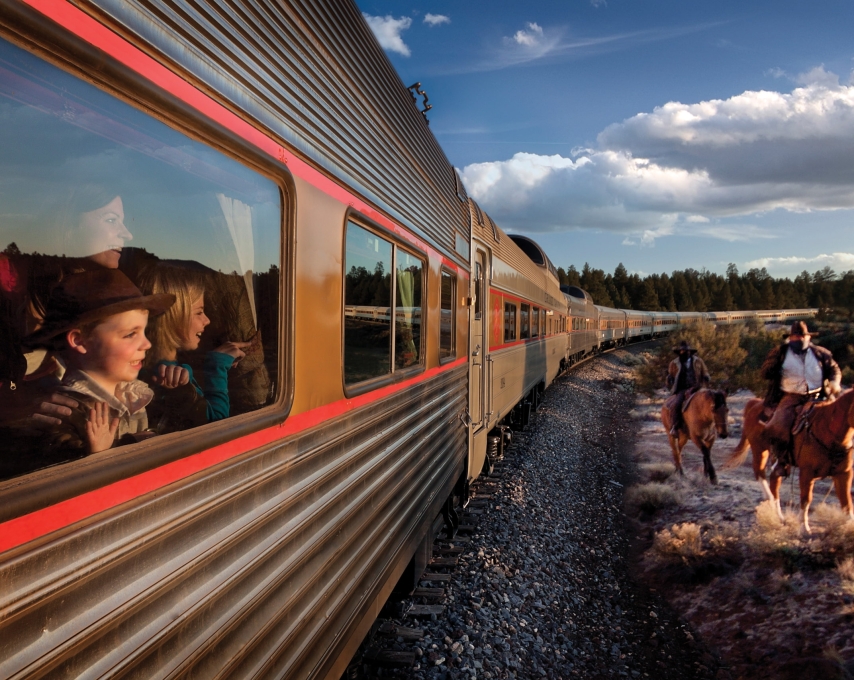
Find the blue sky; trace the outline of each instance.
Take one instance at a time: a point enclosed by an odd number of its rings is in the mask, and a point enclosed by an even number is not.
[[[434,108],[429,113],[431,128],[474,197],[505,230],[526,233],[540,243],[558,266],[590,264],[611,272],[620,261],[631,271],[646,274],[690,267],[723,272],[731,261],[742,271],[764,265],[773,276],[792,276],[830,266],[838,272],[854,268],[854,2],[843,2],[606,0],[476,2],[360,0],[358,4],[406,85],[420,81]]]

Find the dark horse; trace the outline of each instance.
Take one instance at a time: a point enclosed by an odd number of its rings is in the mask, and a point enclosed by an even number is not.
[[[703,388],[691,395],[683,408],[684,424],[675,437],[669,434],[672,425],[670,404],[675,397],[670,397],[662,407],[662,420],[673,454],[675,467],[680,474],[684,474],[682,467],[682,450],[689,439],[700,449],[703,455],[704,472],[713,484],[717,484],[717,476],[711,460],[711,449],[717,436],[724,440],[728,436],[727,423],[728,410],[725,392]]]

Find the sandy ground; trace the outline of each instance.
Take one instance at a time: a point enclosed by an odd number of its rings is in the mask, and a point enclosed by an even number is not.
[[[638,468],[638,483],[626,493],[626,511],[639,537],[638,578],[661,594],[720,657],[722,665],[717,678],[846,678],[854,668],[854,531],[845,521],[828,480],[817,483],[811,517],[813,533],[810,537],[800,532],[797,514],[797,483],[786,479],[781,492],[786,522],[777,520],[753,476],[750,454],[738,469],[725,469],[724,462],[740,438],[743,407],[752,394],[745,391],[729,396],[729,439],[717,441],[711,455],[720,479],[715,487],[703,477],[702,455],[690,442],[683,453],[684,478],[672,474],[672,455],[659,417],[664,394],[651,398],[638,396],[631,414],[637,428],[633,458]]]

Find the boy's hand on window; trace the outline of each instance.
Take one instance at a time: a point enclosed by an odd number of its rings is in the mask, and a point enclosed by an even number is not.
[[[213,351],[231,356],[234,360],[232,366],[237,365],[240,359],[245,358],[245,352],[241,351],[252,344],[252,342],[237,342],[229,341]]]
[[[155,372],[152,376],[152,382],[165,388],[170,389],[185,385],[189,383],[189,373],[187,369],[181,366],[175,365],[159,364]]]
[[[113,444],[119,424],[119,418],[111,418],[111,413],[109,405],[105,402],[97,402],[90,411],[89,419],[87,423],[87,438],[89,445],[90,452],[94,453],[109,449]]]
[[[37,425],[58,426],[62,425],[62,419],[71,416],[72,410],[78,406],[78,402],[72,398],[56,392],[50,396],[48,401],[41,402],[35,407],[39,410],[32,414],[32,419]]]

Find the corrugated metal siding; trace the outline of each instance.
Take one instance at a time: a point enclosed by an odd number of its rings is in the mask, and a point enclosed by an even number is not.
[[[117,22],[180,66],[234,108],[249,115],[321,167],[404,224],[436,244],[448,257],[460,258],[455,252],[455,229],[469,236],[467,206],[459,199],[456,173],[355,5],[347,0],[244,3],[227,0],[204,2],[197,0],[75,0],[80,6],[104,19]]]
[[[400,395],[286,442],[263,448],[104,514],[43,545],[6,553],[0,567],[0,677],[238,677],[311,677],[346,644],[364,608],[410,556],[403,550],[432,500],[446,498],[466,455],[466,433],[457,416],[466,405],[466,366],[415,387]]]

